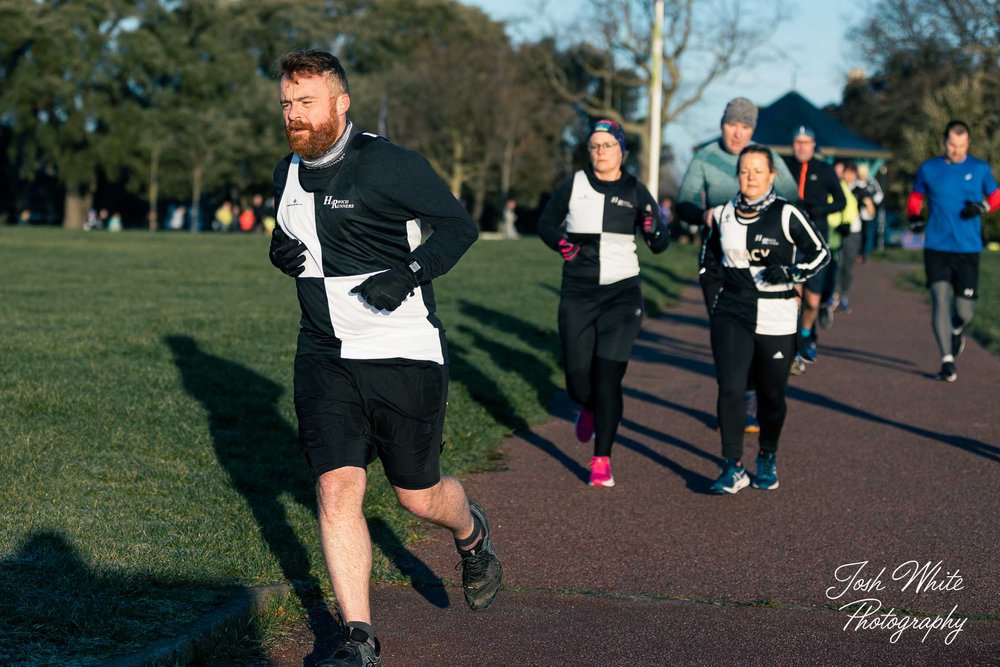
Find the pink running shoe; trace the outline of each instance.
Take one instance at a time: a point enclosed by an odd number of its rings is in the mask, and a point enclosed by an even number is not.
[[[596,486],[613,487],[615,483],[611,470],[610,458],[606,456],[604,457],[592,457],[590,464],[590,473],[589,486],[596,487]]]
[[[575,430],[576,438],[582,443],[590,442],[595,438],[595,418],[593,413],[582,407],[575,424]]]

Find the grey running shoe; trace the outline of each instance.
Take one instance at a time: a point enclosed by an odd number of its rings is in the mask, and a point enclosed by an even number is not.
[[[317,667],[378,667],[382,666],[380,643],[376,637],[370,636],[364,631],[357,628],[343,627],[343,641],[340,647],[335,651],[331,657],[317,663]]]
[[[802,375],[806,370],[806,362],[797,354],[792,365],[790,371],[792,375]]]
[[[500,590],[502,581],[502,567],[492,545],[486,512],[477,502],[469,501],[469,510],[479,521],[483,527],[484,535],[477,548],[467,555],[463,556],[457,567],[461,565],[464,594],[468,606],[474,611],[485,611],[495,600]]]
[[[956,365],[952,362],[944,362],[939,372],[934,378],[938,380],[950,382],[954,382],[957,378]]]

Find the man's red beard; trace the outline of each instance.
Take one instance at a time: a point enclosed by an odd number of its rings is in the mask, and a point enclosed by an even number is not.
[[[315,127],[311,124],[303,121],[295,121],[288,124],[285,129],[287,142],[292,151],[305,159],[312,160],[321,156],[333,146],[342,131],[335,117],[328,122]],[[308,130],[304,133],[291,134],[296,130]]]

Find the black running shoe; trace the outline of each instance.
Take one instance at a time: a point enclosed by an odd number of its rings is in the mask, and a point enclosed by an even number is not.
[[[956,365],[952,362],[944,362],[939,372],[934,378],[938,380],[950,382],[954,382],[957,378]]]
[[[952,333],[951,350],[953,357],[958,358],[960,354],[964,351],[966,343],[964,335],[962,332]]]
[[[364,631],[358,628],[345,627],[343,629],[343,640],[341,645],[328,659],[318,662],[316,667],[382,667],[380,643],[376,637],[370,636]]]
[[[502,567],[492,545],[487,517],[484,509],[477,502],[469,501],[470,512],[478,519],[484,530],[484,535],[478,546],[470,554],[463,556],[458,566],[462,566],[462,577],[465,599],[469,607],[474,611],[485,611],[495,600],[500,590],[502,579]]]

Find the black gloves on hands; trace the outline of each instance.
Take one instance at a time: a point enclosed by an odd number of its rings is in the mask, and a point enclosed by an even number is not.
[[[269,257],[272,264],[284,273],[295,278],[304,272],[306,246],[302,242],[287,235],[280,226],[276,226],[272,233],[269,252]]]
[[[970,219],[980,215],[985,215],[988,211],[987,205],[983,202],[979,202],[967,201],[960,212],[960,217],[963,219]]]
[[[397,309],[406,298],[413,295],[418,283],[416,276],[405,268],[401,269],[394,268],[371,276],[351,290],[350,294],[357,294],[365,301],[374,308],[391,312]]]
[[[762,282],[775,285],[790,283],[800,283],[805,281],[801,271],[798,267],[793,266],[771,265],[766,267],[758,274]]]
[[[916,215],[911,215],[908,217],[909,229],[915,233],[919,233],[923,231],[925,224],[920,215],[918,214]]]

